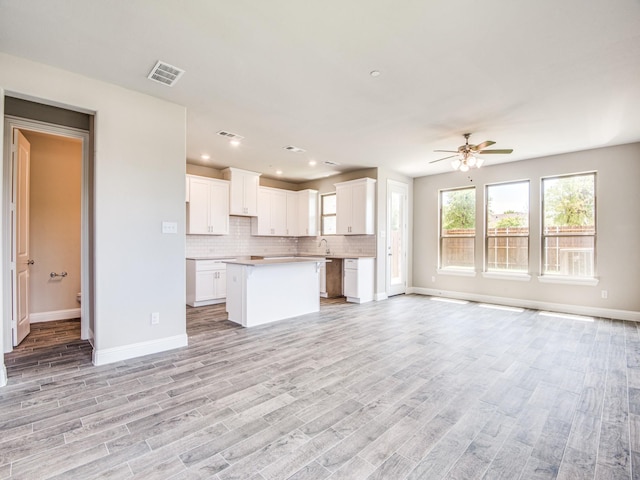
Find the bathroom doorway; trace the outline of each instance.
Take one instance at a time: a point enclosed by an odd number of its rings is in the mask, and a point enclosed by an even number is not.
[[[4,180],[5,190],[5,226],[4,253],[7,264],[11,266],[5,287],[5,352],[9,351],[23,340],[31,323],[80,319],[80,338],[93,341],[88,297],[89,287],[88,263],[89,231],[88,225],[89,159],[89,132],[74,128],[5,116],[5,145],[9,144],[5,152]],[[22,150],[28,147],[29,165],[18,168],[22,163],[12,146],[20,136],[23,140]],[[27,179],[21,187],[19,180],[26,171]],[[21,268],[21,263],[25,263],[27,268]]]

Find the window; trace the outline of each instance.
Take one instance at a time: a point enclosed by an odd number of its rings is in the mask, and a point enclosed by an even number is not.
[[[440,192],[440,268],[458,268],[473,269],[475,265],[474,255],[475,233],[475,187],[450,190],[444,190]]]
[[[542,179],[543,212],[542,217],[542,274],[593,278],[595,274],[596,203],[595,190],[595,172]]]
[[[486,186],[486,239],[485,243],[486,253],[485,257],[486,263],[485,268],[487,272],[510,272],[519,273],[528,272],[529,256],[529,181],[518,182],[490,185]]]
[[[328,194],[321,195],[321,234],[324,235],[336,234],[336,193]]]

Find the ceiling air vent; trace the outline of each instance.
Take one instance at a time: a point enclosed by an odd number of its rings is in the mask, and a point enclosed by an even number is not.
[[[322,162],[326,165],[332,166],[336,166],[340,165],[339,163],[332,161],[328,161],[329,160]]]
[[[224,137],[229,139],[230,140],[240,140],[244,139],[244,137],[233,133],[221,130],[217,132],[217,134]]]
[[[306,150],[303,149],[292,145],[291,145],[283,147],[283,149],[284,149],[291,152],[298,153],[302,153],[306,151]]]
[[[160,61],[158,61],[149,74],[147,78],[151,80],[171,87],[176,83],[185,72],[185,71],[176,67]]]

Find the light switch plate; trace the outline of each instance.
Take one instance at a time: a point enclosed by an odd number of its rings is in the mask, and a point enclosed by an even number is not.
[[[173,222],[163,221],[162,224],[162,233],[165,234],[177,234],[178,226],[177,227],[177,222]]]

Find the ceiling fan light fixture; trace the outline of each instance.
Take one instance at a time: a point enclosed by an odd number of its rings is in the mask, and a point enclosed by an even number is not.
[[[462,163],[459,168],[459,170],[463,172],[467,172],[469,170],[469,166],[465,163]]]
[[[451,163],[451,165],[454,170],[458,170],[460,167],[462,163],[461,160],[456,158]]]
[[[476,168],[480,168],[483,164],[484,163],[484,159],[480,157],[478,157],[476,161]]]
[[[470,154],[469,154],[467,158],[467,163],[469,167],[471,167],[475,166],[477,161],[476,157]]]

